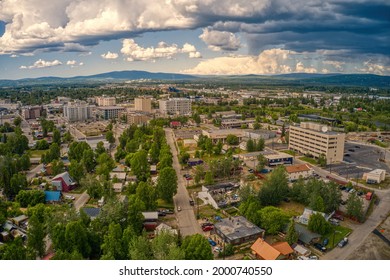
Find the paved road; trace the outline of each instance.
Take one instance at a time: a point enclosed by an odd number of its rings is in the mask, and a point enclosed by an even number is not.
[[[173,168],[175,169],[178,179],[178,188],[177,193],[174,197],[175,208],[181,207],[181,211],[179,212],[176,211],[176,216],[178,220],[178,224],[180,232],[183,236],[191,235],[202,232],[194,214],[193,207],[189,203],[190,198],[187,191],[185,187],[186,183],[181,173],[181,167],[179,163],[172,130],[170,129],[165,129],[166,136],[167,142],[170,146],[173,157]]]
[[[353,231],[348,238],[350,242],[343,248],[338,248],[338,247],[321,257],[321,259],[334,260],[342,260],[346,259],[351,254],[363,243],[368,236],[387,216],[390,211],[390,190],[379,190],[374,188],[370,188],[359,184],[361,186],[365,188],[375,190],[376,195],[379,199],[379,205],[375,206],[373,211],[365,223],[361,224],[352,224],[347,226],[353,229]],[[333,173],[331,175],[327,170],[314,166],[312,166],[315,172],[325,178],[328,174],[338,179],[347,180]],[[304,163],[296,158],[296,163]]]
[[[77,212],[78,210],[79,212],[80,208],[81,208],[86,204],[90,197],[87,193],[86,191],[82,193],[79,197],[74,203],[74,206]]]
[[[38,165],[34,168],[31,170],[27,172],[26,176],[28,180],[30,180],[35,177],[36,173],[39,173],[42,168],[43,168],[43,164],[40,164]]]

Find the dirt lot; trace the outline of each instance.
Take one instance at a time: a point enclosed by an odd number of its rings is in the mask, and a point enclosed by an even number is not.
[[[370,233],[370,234],[361,246],[356,249],[347,259],[354,260],[390,260],[390,246],[384,241],[376,235],[374,233]],[[377,229],[384,237],[390,240],[390,215]]]

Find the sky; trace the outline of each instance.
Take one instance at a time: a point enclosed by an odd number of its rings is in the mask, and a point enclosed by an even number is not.
[[[131,70],[205,75],[315,73],[367,73],[390,76],[390,0],[146,0],[0,0],[0,79],[15,79],[51,76],[68,77],[94,74],[112,71]]]

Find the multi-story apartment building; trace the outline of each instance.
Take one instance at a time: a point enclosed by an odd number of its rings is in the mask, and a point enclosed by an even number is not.
[[[345,133],[340,133],[332,131],[330,127],[320,124],[307,122],[303,122],[298,126],[290,126],[289,131],[289,149],[305,154],[309,154],[318,158],[321,154],[325,155],[328,164],[334,162],[338,162],[343,160],[345,137]]]
[[[110,97],[102,96],[98,96],[100,97],[96,97],[96,101],[98,106],[114,106],[116,105],[116,101],[115,97]]]
[[[120,120],[125,119],[126,123],[131,125],[136,124],[134,125],[146,124],[151,118],[148,114],[144,113],[145,112],[126,110],[128,111],[123,111],[119,113],[119,118],[122,119]]]
[[[119,117],[119,113],[125,111],[125,108],[116,106],[103,106],[97,108],[98,114],[99,115],[105,120],[116,119]]]
[[[143,97],[136,97],[134,101],[134,108],[136,111],[140,111],[148,113],[151,113],[152,111],[152,105],[151,98]]]
[[[81,102],[68,102],[63,108],[63,114],[66,119],[70,122],[80,121],[84,121],[92,118],[91,107],[90,105],[83,101],[79,101]]]
[[[44,112],[44,110],[42,106],[31,106],[23,109],[23,117],[26,119],[35,119],[41,117]]]
[[[191,100],[186,98],[171,98],[167,100],[160,100],[159,103],[160,112],[164,114],[184,115],[188,115],[191,114]]]

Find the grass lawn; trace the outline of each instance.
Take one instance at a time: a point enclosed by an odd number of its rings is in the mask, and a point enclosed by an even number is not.
[[[158,199],[157,202],[157,207],[159,208],[174,209],[174,205],[172,201],[172,203],[168,202],[166,202],[166,201],[162,199]]]
[[[48,149],[46,150],[31,150],[30,153],[31,156],[29,157],[34,158],[42,158],[40,157],[48,151]]]
[[[317,161],[316,159],[304,156],[302,157],[299,158],[299,159],[307,162],[314,165],[317,165]]]
[[[304,205],[293,201],[287,202],[282,201],[279,207],[289,215],[292,216],[298,216],[302,214],[304,210],[305,206]]]
[[[86,189],[86,187],[80,187],[80,186],[78,187],[68,193],[79,194],[83,193]]]
[[[323,236],[321,240],[321,242],[326,238],[328,238],[329,242],[327,246],[325,246],[329,249],[336,247],[341,240],[352,232],[352,230],[348,228],[340,226],[332,226],[332,228],[331,232],[326,235]]]
[[[283,152],[290,155],[295,156],[297,155],[297,152],[290,150],[284,150],[280,152]]]
[[[358,179],[357,182],[361,184],[371,188],[382,189],[389,189],[390,187],[390,177],[386,177],[385,180],[378,184],[367,184],[365,180],[362,179]],[[354,183],[356,182],[355,178],[350,180],[354,182]]]

